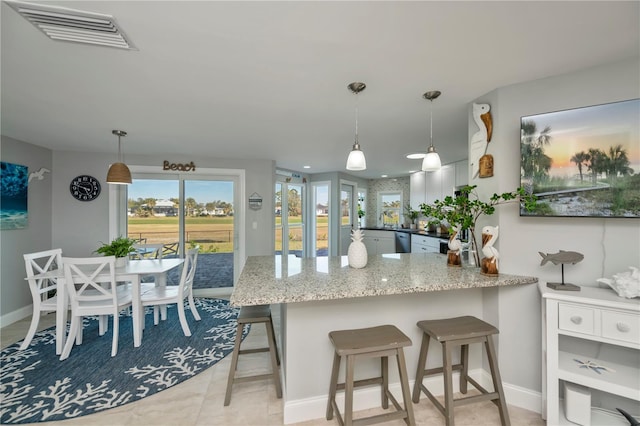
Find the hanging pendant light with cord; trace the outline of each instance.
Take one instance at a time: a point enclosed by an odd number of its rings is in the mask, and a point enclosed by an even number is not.
[[[113,130],[112,133],[118,136],[118,157],[117,162],[112,164],[108,170],[107,179],[107,183],[112,184],[128,184],[132,183],[131,173],[129,169],[123,161],[123,156],[121,152],[121,137],[127,136],[127,132],[120,130]]]
[[[355,141],[351,152],[350,152],[347,160],[346,169],[355,171],[366,170],[366,160],[363,152],[361,151],[358,139],[358,104],[357,102],[358,94],[366,88],[366,84],[359,82],[354,82],[348,85],[348,89],[356,95],[356,113],[355,136]]]
[[[423,160],[422,165],[422,170],[431,172],[433,171],[437,171],[441,169],[441,162],[440,158],[433,145],[433,113],[432,108],[433,100],[439,97],[441,93],[440,91],[428,91],[423,96],[424,98],[430,101],[431,105],[430,110],[430,145],[427,150],[427,153]]]

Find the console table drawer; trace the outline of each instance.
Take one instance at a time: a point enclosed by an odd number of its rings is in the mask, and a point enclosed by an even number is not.
[[[595,333],[594,322],[595,313],[594,309],[568,304],[559,303],[558,308],[558,329],[592,335]]]
[[[608,338],[633,343],[640,344],[640,318],[636,315],[626,314],[612,311],[602,310],[602,336]]]

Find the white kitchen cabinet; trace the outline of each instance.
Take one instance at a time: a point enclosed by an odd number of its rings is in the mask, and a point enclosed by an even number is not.
[[[363,242],[366,246],[368,255],[395,253],[395,231],[390,231],[364,230]]]
[[[432,237],[416,234],[411,234],[411,253],[439,253],[440,243],[440,239]]]
[[[469,167],[468,160],[463,160],[455,163],[455,187],[465,186],[469,184],[469,178],[468,180],[469,171]]]
[[[419,211],[419,205],[422,203],[433,204],[436,200],[440,200],[449,195],[454,195],[454,191],[456,187],[463,186],[468,184],[468,161],[465,160],[454,163],[445,165],[439,171],[433,172],[427,172],[419,171],[410,175],[410,204],[412,209]]]
[[[442,167],[441,172],[441,200],[448,196],[453,196],[456,184],[455,177],[456,179],[456,168],[454,164],[448,165]]]
[[[543,413],[548,425],[573,424],[566,419],[560,397],[560,387],[563,381],[637,401],[640,397],[640,366],[637,361],[640,356],[640,300],[620,298],[610,289],[587,287],[581,287],[580,291],[557,291],[547,288],[545,283],[539,283],[539,288],[543,298],[542,311],[543,329],[543,357],[542,361],[543,373]],[[603,415],[601,411],[590,409],[591,425],[604,424],[611,425],[612,417]],[[630,348],[634,354],[631,360],[612,356],[616,347]],[[586,341],[598,342],[595,345],[608,346],[607,350],[598,349],[596,355],[587,349]],[[578,339],[577,343],[562,339]],[[599,366],[606,369],[595,368]]]
[[[426,172],[425,184],[426,192],[426,200],[427,204],[432,204],[437,200],[443,200],[448,195],[453,195],[455,184],[455,165],[444,165],[439,171],[431,172]]]
[[[425,184],[426,184],[425,179],[426,172],[422,171],[418,171],[410,175],[410,201],[411,209],[416,211],[420,211],[420,204],[425,203],[426,199],[425,197],[426,193]]]

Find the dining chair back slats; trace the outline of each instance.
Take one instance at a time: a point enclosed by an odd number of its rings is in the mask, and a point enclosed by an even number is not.
[[[35,276],[44,273],[61,268],[62,266],[62,250],[58,248],[34,253],[24,254],[25,268],[30,291],[32,296],[33,310],[31,324],[26,336],[19,349],[23,350],[28,347],[36,332],[41,312],[51,312],[57,310],[57,280],[53,278],[35,278]],[[60,353],[63,347],[56,347],[56,353]]]
[[[119,322],[118,318],[120,310],[133,304],[130,286],[117,286],[115,275],[115,256],[106,257],[74,258],[63,257],[64,272],[66,287],[71,304],[71,327],[60,360],[66,359],[69,355],[74,343],[74,335],[76,342],[81,343],[81,326],[83,317],[90,315],[111,315],[113,319],[113,336],[111,356],[116,356],[118,347]],[[105,328],[102,327],[104,317],[101,317],[100,335],[104,334]]]
[[[190,309],[192,314],[197,321],[201,320],[194,301],[193,294],[193,282],[197,265],[198,248],[189,250],[186,254],[185,259],[183,264],[180,282],[178,286],[153,287],[141,295],[142,306],[154,306],[154,324],[158,325],[159,307],[164,305],[176,303],[177,304],[179,319],[185,336],[192,336],[187,322],[184,307],[184,299],[188,300]]]

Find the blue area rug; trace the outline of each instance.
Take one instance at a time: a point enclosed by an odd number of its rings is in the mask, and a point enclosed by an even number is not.
[[[180,326],[176,306],[168,306],[167,320],[154,327],[152,309],[147,311],[144,335],[140,348],[133,348],[131,316],[123,311],[120,316],[118,354],[111,358],[112,324],[110,319],[108,332],[99,337],[97,316],[84,318],[83,345],[74,346],[68,359],[62,362],[55,354],[55,327],[37,333],[28,349],[19,351],[20,342],[1,350],[0,395],[0,424],[14,424],[61,420],[90,414],[136,401],[173,386],[196,375],[213,365],[233,351],[239,309],[230,307],[228,300],[196,298],[196,306],[203,320],[195,321],[186,303],[186,315],[192,333],[192,337],[185,337]],[[250,329],[245,327],[243,339]]]

